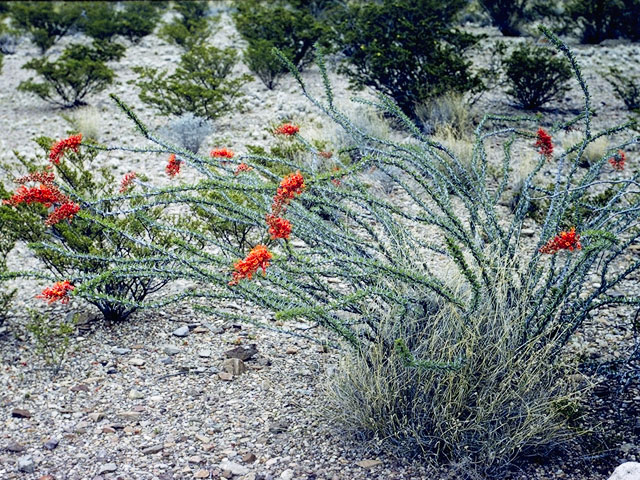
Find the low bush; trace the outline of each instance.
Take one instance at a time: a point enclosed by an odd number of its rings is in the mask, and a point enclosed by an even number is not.
[[[88,95],[102,91],[113,82],[114,73],[104,62],[121,58],[125,48],[117,44],[94,43],[91,47],[78,44],[73,44],[66,48],[60,57],[55,60],[50,60],[46,58],[35,58],[24,64],[23,68],[33,70],[41,78],[39,82],[32,78],[19,84],[18,90],[34,94],[46,101],[64,108],[69,108],[85,104],[84,100]]]
[[[0,326],[1,328],[7,319],[11,302],[18,290],[14,288],[5,288],[1,279],[3,275],[7,275],[7,257],[9,253],[13,248],[15,242],[4,228],[0,230]]]
[[[147,67],[137,67],[132,69],[141,76],[137,84],[140,89],[140,100],[157,108],[160,113],[179,116],[188,112],[205,119],[215,119],[237,107],[239,99],[243,96],[240,88],[252,78],[248,75],[231,76],[237,61],[237,52],[232,48],[220,49],[213,46],[194,45],[182,57],[174,73],[170,73]]]
[[[82,2],[12,2],[9,9],[12,25],[18,29],[29,33],[33,42],[40,48],[41,53],[45,53],[53,45],[72,30],[81,18],[84,8]]]
[[[78,23],[78,27],[87,35],[97,40],[104,41],[111,41],[117,34],[125,37],[134,43],[153,32],[160,18],[160,11],[156,2],[148,1],[127,1],[120,9],[115,2],[94,2],[86,3],[82,18]]]
[[[66,302],[82,283],[92,283],[91,294],[81,295],[86,301],[96,306],[107,321],[121,321],[129,317],[146,297],[162,288],[168,281],[133,274],[133,271],[121,278],[111,277],[108,272],[115,262],[126,269],[131,259],[145,257],[152,267],[154,252],[169,247],[166,234],[150,225],[160,218],[171,219],[159,206],[147,211],[144,215],[121,216],[116,212],[125,205],[135,209],[136,200],[128,200],[127,194],[136,188],[145,189],[134,182],[135,176],[129,175],[121,182],[115,179],[110,168],[96,168],[96,148],[79,151],[80,135],[58,142],[43,137],[37,140],[44,154],[31,160],[18,154],[18,164],[11,169],[12,176],[26,174],[16,179],[17,191],[9,192],[2,187],[0,192],[4,200],[0,207],[0,220],[4,231],[10,232],[11,239],[26,242],[48,272],[38,276],[56,283],[42,291],[41,297],[48,301],[62,300]],[[152,241],[156,246],[149,249],[140,245],[142,237]],[[126,233],[121,237],[110,233],[113,228]],[[31,275],[27,272],[8,272],[10,276]]]
[[[301,70],[312,60],[311,53],[314,45],[324,40],[328,30],[312,13],[319,15],[322,10],[316,3],[297,2],[294,6],[290,2],[242,0],[236,2],[236,11],[233,16],[236,28],[240,34],[248,43],[243,57],[248,67],[269,89],[273,89],[288,70],[272,51],[274,47],[282,51]]]
[[[554,52],[548,48],[522,44],[502,61],[509,87],[507,94],[514,99],[519,107],[526,109],[536,109],[550,101],[554,100],[569,90],[568,83],[572,76],[569,62],[564,58],[554,56]]]
[[[636,75],[627,74],[612,66],[607,73],[602,75],[612,87],[617,98],[621,100],[629,111],[640,111],[640,76]]]
[[[64,320],[58,321],[54,320],[48,315],[33,309],[29,309],[30,320],[26,327],[27,331],[32,334],[35,344],[35,350],[44,360],[47,365],[51,368],[53,373],[57,375],[65,361],[71,346],[70,342],[74,327],[73,323]]]
[[[463,93],[480,89],[483,82],[471,72],[471,64],[460,54],[477,42],[478,38],[458,30],[455,26],[457,17],[467,2],[460,0],[444,3],[435,0],[385,0],[381,2],[365,2],[351,4],[345,7],[337,24],[334,40],[338,48],[345,56],[345,63],[340,70],[349,76],[354,87],[370,86],[394,99],[404,113],[415,119],[415,109],[416,105],[449,92]]]
[[[572,0],[567,3],[566,10],[566,17],[570,27],[576,28],[580,31],[581,41],[585,43],[599,43],[603,40],[624,37],[634,41],[640,39],[640,0]]]
[[[213,127],[210,122],[205,119],[196,116],[192,113],[188,112],[175,119],[170,122],[160,131],[161,135],[167,138],[179,146],[190,152],[197,154],[201,146],[206,139],[213,131]]]
[[[186,50],[203,43],[211,33],[210,20],[208,16],[209,7],[208,2],[195,0],[196,1],[181,1],[173,3],[173,9],[179,15],[173,21],[162,26],[159,31],[158,35],[165,40],[170,43],[176,44]]]

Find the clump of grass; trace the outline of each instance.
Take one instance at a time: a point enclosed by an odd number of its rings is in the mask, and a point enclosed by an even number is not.
[[[96,108],[91,106],[81,108],[77,109],[70,114],[62,114],[63,119],[72,127],[72,130],[83,134],[83,138],[88,140],[98,142],[100,139],[103,128],[102,115],[100,111]]]
[[[404,311],[390,311],[385,314],[373,344],[343,359],[337,375],[328,386],[329,407],[327,413],[341,428],[349,432],[385,441],[404,454],[422,455],[434,461],[462,462],[466,467],[484,475],[502,475],[505,467],[520,456],[563,444],[571,437],[566,415],[581,397],[580,389],[564,380],[567,376],[553,359],[555,354],[551,344],[538,336],[522,342],[526,314],[523,298],[530,292],[509,284],[509,274],[505,273],[504,280],[491,296],[482,299],[474,316],[464,316],[454,307],[419,291],[395,292],[412,299],[411,308]],[[514,266],[504,265],[505,272]]]
[[[596,139],[587,145],[580,159],[579,165],[583,167],[587,167],[602,159],[607,153],[609,146],[609,140],[604,136]],[[576,131],[565,134],[561,141],[562,147],[567,150],[576,145],[582,143],[582,135]],[[576,152],[569,155],[568,157],[571,161],[575,161],[578,152]]]

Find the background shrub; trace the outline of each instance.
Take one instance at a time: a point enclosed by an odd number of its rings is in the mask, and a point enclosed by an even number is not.
[[[566,12],[569,25],[579,29],[582,43],[599,43],[603,40],[624,37],[634,40],[640,39],[640,0],[570,0],[567,5]]]
[[[628,110],[633,111],[640,111],[640,76],[624,73],[615,67],[611,67],[607,73],[602,75],[612,87],[617,98],[623,102]]]
[[[120,9],[116,2],[85,2],[84,13],[77,26],[87,35],[97,40],[106,41],[111,41],[116,35],[120,35],[135,43],[153,32],[160,18],[160,7],[157,2],[147,1],[126,1]]]
[[[2,280],[2,275],[7,275],[7,256],[14,246],[14,239],[9,234],[5,227],[0,230],[0,327],[2,327],[8,316],[10,304],[18,289],[10,289],[4,286]]]
[[[26,326],[27,331],[32,334],[35,344],[35,350],[44,360],[47,365],[51,368],[53,373],[57,374],[60,370],[66,358],[71,346],[70,343],[71,335],[74,331],[74,324],[65,320],[54,320],[48,315],[33,309],[28,309],[30,320]]]
[[[193,153],[198,153],[202,144],[213,131],[213,127],[209,121],[203,118],[195,116],[192,112],[187,112],[168,123],[165,127],[160,130],[160,134],[173,142],[177,145]]]
[[[203,43],[211,32],[208,15],[209,11],[209,6],[207,1],[185,1],[173,2],[173,10],[178,13],[178,17],[171,22],[162,26],[158,34],[162,38],[170,43],[176,44],[186,50],[190,49],[195,45]]]
[[[467,3],[463,0],[455,0],[444,3],[436,0],[385,0],[379,3],[356,3],[344,8],[337,27],[335,40],[338,47],[345,56],[345,64],[341,69],[356,87],[371,86],[393,98],[404,113],[415,119],[415,105],[448,92],[466,92],[479,89],[483,82],[470,72],[470,63],[461,56],[460,52],[475,44],[478,38],[454,28],[455,22],[460,11]]]
[[[109,44],[95,43],[91,47],[78,44],[73,44],[67,47],[58,59],[36,58],[24,64],[22,68],[33,70],[42,79],[39,83],[32,78],[19,84],[18,90],[33,93],[47,102],[67,108],[85,104],[84,98],[89,95],[106,89],[113,81],[114,73],[104,62],[120,58],[124,52],[124,47],[117,44]]]
[[[522,44],[502,61],[509,87],[506,93],[515,100],[520,107],[526,109],[535,109],[565,93],[569,89],[568,83],[572,76],[569,63],[564,57],[555,57],[553,51],[545,47],[539,47],[528,44]]]
[[[232,76],[233,69],[237,62],[237,53],[233,48],[219,49],[213,46],[193,45],[190,50],[183,54],[175,72],[171,74],[148,67],[137,67],[133,70],[141,76],[137,84],[140,89],[140,100],[157,108],[162,114],[179,115],[190,112],[199,117],[207,119],[215,119],[236,107],[243,94],[239,89],[252,78],[248,75]]]
[[[17,2],[11,2],[10,11],[12,23],[15,27],[30,34],[32,40],[40,49],[42,54],[59,40],[70,32],[80,19],[84,9],[83,2]]]
[[[330,1],[321,6],[319,2],[297,2],[271,1],[237,0],[236,5],[237,9],[233,16],[237,30],[248,43],[243,57],[250,70],[270,89],[274,88],[282,76],[288,73],[288,69],[271,53],[274,47],[281,51],[301,70],[312,60],[310,54],[314,45],[325,40],[328,28],[313,15],[321,16],[329,7]]]

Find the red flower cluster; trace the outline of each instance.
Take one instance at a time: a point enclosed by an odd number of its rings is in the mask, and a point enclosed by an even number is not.
[[[564,231],[548,241],[544,246],[539,249],[540,253],[547,254],[554,254],[561,250],[566,250],[573,251],[574,249],[581,250],[581,245],[579,241],[580,235],[575,232],[575,228],[573,227],[568,231]]]
[[[222,149],[215,149],[210,152],[210,156],[214,158],[226,158],[230,159],[234,157],[235,153],[232,151],[225,148],[220,148]]]
[[[251,279],[252,277],[258,270],[260,267],[266,274],[266,267],[269,266],[269,262],[272,258],[272,254],[267,249],[265,245],[256,245],[247,256],[244,260],[239,260],[234,266],[233,278],[229,283],[229,285],[236,285],[241,279],[246,278]]]
[[[298,133],[300,129],[299,126],[290,123],[286,123],[282,125],[281,125],[274,130],[275,135],[276,134],[288,136],[292,136]]]
[[[234,173],[236,176],[242,172],[252,171],[250,170],[254,169],[248,165],[244,163],[240,163],[237,167]]]
[[[301,194],[305,188],[304,178],[299,171],[298,172],[290,174],[282,180],[274,198],[272,209],[272,213],[277,216],[287,204],[297,195]]]
[[[615,170],[620,171],[624,170],[625,163],[626,161],[626,157],[625,153],[621,150],[618,150],[617,154],[610,158],[609,157],[609,162]]]
[[[53,144],[50,150],[49,158],[52,163],[58,164],[66,151],[71,150],[77,153],[82,140],[82,133],[74,135],[66,139],[63,139]]]
[[[73,202],[65,202],[53,210],[45,221],[45,225],[50,226],[54,225],[58,223],[63,220],[72,220],[75,214],[80,210],[80,206]]]
[[[166,167],[166,171],[167,173],[170,177],[174,177],[176,175],[180,172],[181,162],[180,160],[177,160],[175,154],[171,154],[169,158],[168,163]]]
[[[55,185],[42,183],[40,186],[29,187],[22,185],[18,188],[15,194],[9,199],[3,201],[4,204],[8,204],[14,206],[24,203],[28,204],[35,203],[42,203],[46,208],[50,207],[55,203],[65,202],[69,199],[63,194],[59,190]]]
[[[548,157],[552,157],[554,146],[553,148],[552,140],[551,136],[543,129],[539,128],[537,135],[537,140],[535,146],[539,148],[539,153]]]
[[[121,185],[119,191],[121,193],[126,193],[129,189],[133,182],[137,177],[137,173],[133,171],[131,171],[124,175],[124,176],[121,181]]]
[[[283,218],[278,217],[272,214],[267,214],[266,218],[266,222],[269,227],[269,231],[272,239],[282,238],[288,240],[291,233],[292,228],[291,223],[287,220]]]
[[[60,282],[56,282],[53,286],[45,288],[40,295],[36,296],[36,298],[40,298],[46,300],[50,303],[60,300],[64,304],[68,303],[69,299],[68,294],[76,288],[68,281],[66,280]]]
[[[326,159],[328,159],[332,158],[333,154],[333,152],[329,151],[321,151],[317,153],[322,157]]]

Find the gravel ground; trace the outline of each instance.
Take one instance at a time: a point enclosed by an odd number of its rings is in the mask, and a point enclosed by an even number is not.
[[[32,298],[38,290],[36,282],[24,281],[6,333],[0,340],[0,423],[0,479],[115,479],[224,478],[261,479],[461,479],[461,470],[424,466],[405,458],[397,458],[375,445],[344,436],[325,421],[322,412],[322,385],[335,369],[339,353],[322,351],[318,344],[247,325],[228,324],[180,305],[166,311],[137,313],[126,324],[110,326],[94,321],[95,314],[78,303],[47,308],[47,313],[61,318],[75,311],[82,321],[74,335],[69,359],[56,376],[46,367],[24,330],[28,307],[43,307]],[[636,384],[622,394],[609,386],[604,371],[592,378],[600,382],[589,405],[590,419],[604,425],[587,446],[578,446],[551,461],[540,459],[507,476],[516,479],[541,479],[561,478],[585,480],[606,478],[616,464],[640,458],[638,413],[640,397]],[[214,122],[214,130],[201,151],[220,144],[241,153],[247,144],[268,144],[265,127],[273,120],[292,119],[328,139],[337,134],[301,95],[291,79],[287,77],[275,91],[269,91],[256,81],[248,85],[245,109]],[[24,41],[15,55],[5,56],[0,88],[0,161],[10,160],[14,149],[27,153],[36,151],[29,139],[41,135],[63,137],[70,128],[58,111],[38,99],[14,90],[30,74],[19,67],[38,52]],[[100,140],[106,144],[143,145],[130,124],[107,97],[114,92],[131,105],[152,128],[159,128],[167,121],[139,102],[136,89],[127,82],[135,78],[130,67],[141,64],[169,69],[179,59],[179,51],[153,36],[128,49],[126,59],[114,65],[119,83],[89,100],[100,112]],[[600,114],[594,124],[624,120],[626,113],[597,72],[608,65],[640,66],[640,45],[613,44],[575,47]],[[572,350],[591,362],[624,359],[633,345],[628,310],[604,310],[574,338]],[[101,159],[119,175],[131,170],[143,170],[151,177],[164,178],[165,157],[111,153]],[[556,120],[580,108],[580,93],[575,85],[556,110],[545,112],[545,122]],[[480,111],[489,106],[503,113],[515,113],[503,93],[491,91],[479,101]],[[224,17],[215,39],[216,45],[238,45],[231,21]],[[24,246],[17,247],[10,265],[37,267]],[[346,79],[332,74],[338,102],[347,105]],[[235,352],[235,356],[252,353],[258,351],[244,362],[247,372],[225,352],[244,347],[250,352]],[[320,89],[320,76],[313,67],[303,75],[313,88]],[[485,46],[499,38],[493,30],[486,29]],[[186,336],[176,336],[179,327],[187,327]],[[487,62],[481,51],[478,62]],[[62,50],[63,42],[51,54]]]

